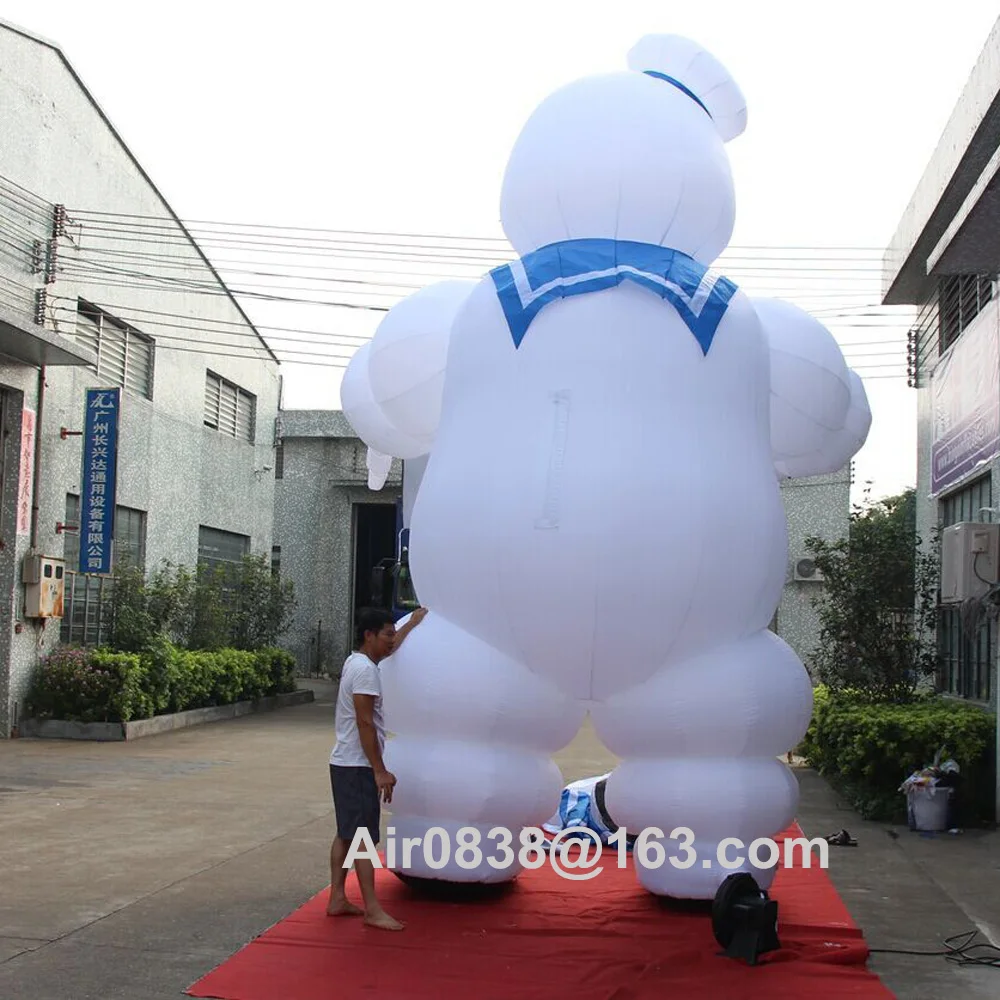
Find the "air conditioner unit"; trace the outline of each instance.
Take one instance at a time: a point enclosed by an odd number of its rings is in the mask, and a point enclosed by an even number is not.
[[[941,538],[941,602],[948,604],[961,603],[969,599],[983,597],[1000,579],[1000,524],[990,524],[977,522],[961,522],[944,529]]]
[[[793,580],[800,582],[824,582],[824,576],[817,566],[814,560],[808,557],[803,557],[795,561],[793,572]]]
[[[45,619],[49,618],[62,619],[64,612],[65,578],[65,564],[63,559],[41,555],[30,555],[25,558],[22,568],[22,582],[26,585],[24,614],[26,618]]]

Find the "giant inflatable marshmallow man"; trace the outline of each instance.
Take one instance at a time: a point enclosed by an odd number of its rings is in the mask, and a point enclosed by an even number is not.
[[[519,258],[474,282],[442,282],[396,305],[346,374],[341,405],[373,455],[426,460],[411,520],[410,564],[418,596],[431,613],[383,669],[389,767],[399,779],[391,808],[399,875],[492,883],[517,876],[520,829],[544,824],[558,802],[564,779],[550,757],[574,738],[587,712],[608,749],[621,758],[605,789],[609,812],[631,835],[658,826],[669,864],[636,851],[638,878],[653,894],[709,899],[731,871],[716,862],[718,842],[774,837],[794,819],[798,784],[778,756],[797,744],[810,721],[813,689],[801,661],[768,627],[786,581],[788,549],[780,479],[839,471],[865,442],[871,418],[864,390],[829,331],[794,305],[752,298],[710,268],[728,244],[734,226],[734,190],[725,145],[746,127],[745,100],[726,70],[700,46],[676,36],[649,36],[631,50],[627,71],[578,80],[545,99],[523,127],[507,166],[501,198],[502,224]],[[429,866],[420,847],[406,859],[398,845],[434,827],[448,831],[451,855],[443,866]],[[455,835],[463,826],[477,829],[483,862],[471,869]],[[749,861],[744,866],[766,889],[776,870]],[[694,840],[669,836],[678,826],[691,830]]]

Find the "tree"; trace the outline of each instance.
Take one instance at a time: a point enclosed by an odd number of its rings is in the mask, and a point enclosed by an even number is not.
[[[272,571],[269,560],[262,556],[245,556],[236,576],[229,627],[230,644],[236,648],[252,650],[275,646],[280,638],[292,624],[296,602],[292,581],[283,581]]]
[[[215,650],[230,648],[252,651],[274,646],[291,625],[296,604],[293,584],[274,575],[265,556],[245,556],[241,563],[228,566],[199,564],[194,571],[165,561],[147,580],[140,568],[123,567],[115,574],[108,617],[108,646],[120,652],[146,651],[162,639],[191,650]]]
[[[819,538],[808,538],[805,543],[826,581],[823,594],[813,602],[821,622],[818,650],[813,659],[819,678],[833,689],[858,689],[874,700],[910,701],[937,666],[936,629],[938,578],[937,537],[933,538],[927,551],[916,534],[916,494],[914,489],[872,503],[866,493],[865,502],[852,511],[847,537],[831,543]]]

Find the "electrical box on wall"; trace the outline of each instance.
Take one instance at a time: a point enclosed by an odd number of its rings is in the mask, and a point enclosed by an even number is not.
[[[63,559],[39,555],[25,557],[22,569],[22,582],[26,584],[25,605],[25,617],[40,619],[56,618],[60,620],[63,616],[65,581],[65,564]]]
[[[1000,579],[1000,525],[975,522],[961,522],[945,529],[942,533],[941,556],[941,601],[947,604],[960,603],[973,598],[982,598]]]

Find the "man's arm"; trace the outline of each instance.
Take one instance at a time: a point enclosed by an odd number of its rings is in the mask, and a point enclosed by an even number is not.
[[[374,721],[374,710],[375,696],[370,694],[354,694],[353,698],[361,745],[373,769],[377,774],[386,770],[382,757]]]
[[[361,745],[372,767],[377,787],[386,805],[391,802],[393,788],[396,783],[396,777],[386,769],[383,761],[374,720],[374,707],[375,695],[355,693],[353,698]]]
[[[397,651],[405,638],[423,619],[427,613],[427,608],[420,607],[413,612],[406,624],[402,626],[396,631],[393,642],[393,652]]]

